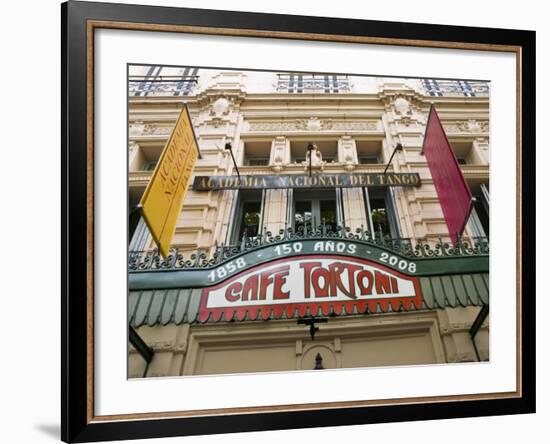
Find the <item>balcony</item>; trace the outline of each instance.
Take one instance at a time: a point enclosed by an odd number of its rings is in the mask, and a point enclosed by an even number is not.
[[[489,93],[489,82],[461,80],[447,80],[423,79],[421,82],[426,94],[430,96],[445,97],[450,97],[454,96],[463,97],[488,97]]]
[[[190,95],[197,85],[199,76],[192,75],[186,76],[161,76],[154,78],[147,78],[143,76],[129,76],[129,97],[150,96],[179,96]]]
[[[349,80],[347,76],[333,75],[318,75],[296,74],[278,74],[277,92],[284,93],[292,93],[296,94],[307,93],[312,94],[317,93],[321,94],[348,93],[351,91]]]
[[[459,238],[458,242],[454,245],[439,239],[435,241],[429,241],[425,239],[399,238],[392,238],[381,233],[372,233],[360,227],[353,232],[349,227],[338,226],[332,232],[332,225],[321,223],[315,226],[305,224],[298,232],[289,227],[282,230],[276,235],[264,229],[259,236],[251,237],[244,236],[238,244],[217,246],[211,256],[204,250],[199,250],[185,258],[177,249],[172,249],[169,255],[164,259],[157,250],[141,251],[129,251],[128,266],[130,272],[176,269],[210,268],[218,265],[246,252],[282,243],[306,240],[345,240],[383,248],[413,259],[427,258],[431,259],[460,257],[485,256],[489,255],[489,239],[485,237],[479,237],[467,239]]]

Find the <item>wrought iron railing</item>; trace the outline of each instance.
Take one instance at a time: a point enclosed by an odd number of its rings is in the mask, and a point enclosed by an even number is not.
[[[347,76],[328,75],[312,75],[290,74],[279,74],[278,78],[277,91],[287,93],[347,93],[351,90],[349,80]]]
[[[486,96],[489,94],[489,83],[487,82],[463,80],[445,80],[423,79],[422,84],[427,94],[431,96],[463,96],[467,97]]]
[[[128,84],[129,86],[129,96],[174,96],[189,95],[197,85],[199,76],[193,75],[188,75],[186,76],[163,76],[155,78],[148,78],[136,76],[130,77]]]
[[[301,230],[295,231],[289,227],[280,231],[276,236],[265,229],[260,235],[253,237],[245,237],[237,244],[217,246],[210,258],[205,250],[200,250],[186,257],[176,249],[172,249],[167,257],[163,258],[157,250],[139,251],[130,251],[128,261],[129,271],[206,268],[216,266],[244,252],[274,244],[307,239],[336,239],[350,240],[388,249],[407,257],[418,258],[454,257],[484,255],[489,255],[489,238],[471,238],[467,240],[459,238],[455,245],[444,241],[440,238],[434,241],[429,241],[425,239],[395,238],[379,233],[374,235],[363,227],[356,229],[354,233],[347,227],[337,226],[335,231],[331,231],[329,224],[322,223],[312,229],[306,225]]]

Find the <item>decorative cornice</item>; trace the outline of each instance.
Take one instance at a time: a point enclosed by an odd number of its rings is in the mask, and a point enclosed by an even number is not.
[[[149,342],[148,345],[154,352],[159,353],[165,352],[180,353],[185,353],[187,349],[187,342],[179,343],[177,344],[172,341],[160,341],[158,342]],[[129,354],[134,354],[139,353],[133,346],[129,346]]]
[[[449,133],[489,133],[489,120],[470,120],[466,120],[444,121],[442,123],[446,132]]]
[[[146,123],[136,123],[138,122],[129,125],[129,133],[130,137],[140,136],[161,135],[169,135],[173,129],[174,125],[161,125]]]
[[[344,120],[322,119],[315,117],[311,117],[308,119],[300,119],[284,120],[268,121],[264,120],[260,121],[248,121],[248,132],[269,132],[292,131],[381,131],[381,122],[378,120],[354,120],[356,121]]]

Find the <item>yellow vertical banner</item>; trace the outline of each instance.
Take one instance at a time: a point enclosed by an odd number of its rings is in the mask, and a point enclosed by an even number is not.
[[[142,215],[161,253],[165,258],[168,254],[193,169],[199,154],[198,147],[188,110],[185,104],[180,114],[175,126],[165,146],[150,180],[140,202]]]

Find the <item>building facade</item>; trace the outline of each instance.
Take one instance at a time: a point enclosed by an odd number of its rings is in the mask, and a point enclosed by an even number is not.
[[[489,199],[489,84],[464,80],[427,80],[299,73],[212,70],[186,67],[132,66],[129,72],[129,323],[153,356],[145,359],[143,349],[129,344],[129,377],[301,370],[412,364],[451,363],[489,360],[488,275]],[[345,303],[294,308],[259,309],[254,304],[238,310],[207,311],[204,306],[206,288],[215,281],[200,283],[194,277],[211,273],[217,284],[209,289],[212,298],[218,285],[239,276],[252,276],[248,270],[268,270],[272,262],[315,259],[340,276],[336,284],[343,291],[351,285],[358,250],[378,255],[373,264],[382,280],[384,270],[394,272],[402,288],[416,270],[427,270],[413,278],[417,300],[380,301],[368,305]],[[296,177],[296,186],[274,188],[267,185],[239,189],[211,189],[203,192],[189,185],[173,241],[173,253],[164,259],[155,252],[155,245],[137,207],[184,103],[189,110],[201,156],[194,167],[194,176]],[[462,238],[457,245],[452,244],[435,186],[422,147],[428,112],[432,103],[436,108],[475,203]],[[309,186],[306,178],[358,177],[362,175],[419,174],[420,186],[395,183],[372,187],[369,183],[338,187],[339,182]],[[271,281],[258,281],[260,289],[278,280],[274,270]],[[290,277],[279,287],[286,290],[295,285]],[[289,257],[269,256],[289,252]]]

